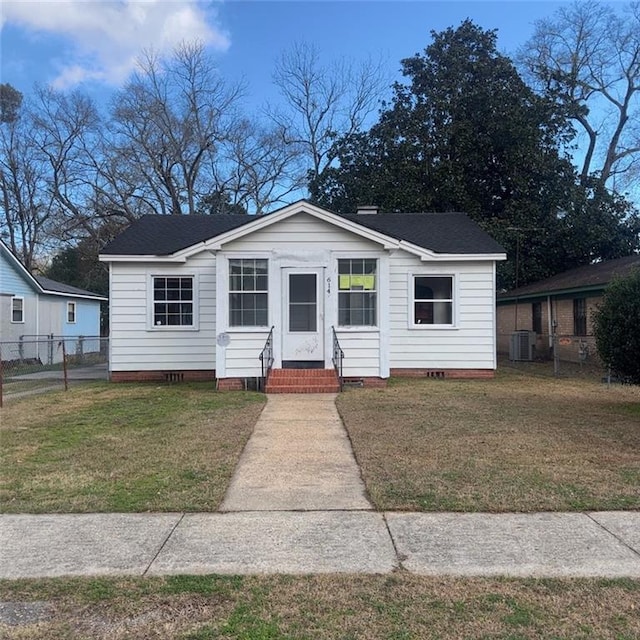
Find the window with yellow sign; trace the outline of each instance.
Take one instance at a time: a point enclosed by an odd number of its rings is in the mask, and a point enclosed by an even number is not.
[[[338,301],[338,326],[376,326],[377,322],[377,259],[355,259],[338,259],[338,286],[339,290]]]

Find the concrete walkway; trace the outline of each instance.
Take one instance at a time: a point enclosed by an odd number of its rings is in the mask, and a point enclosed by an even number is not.
[[[344,428],[337,413],[333,395],[271,396],[242,456],[220,513],[0,515],[0,579],[93,575],[234,574],[284,573],[388,573],[399,569],[422,575],[565,577],[640,577],[640,512],[497,514],[407,513],[381,513],[372,511]]]
[[[278,394],[268,396],[267,404],[241,457],[220,511],[337,510],[364,510],[373,508],[365,495],[365,487],[346,432],[335,406],[335,394]]]

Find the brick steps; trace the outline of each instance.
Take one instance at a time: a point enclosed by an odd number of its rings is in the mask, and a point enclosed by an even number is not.
[[[339,382],[336,374],[333,369],[273,369],[270,373],[266,385],[265,393],[335,393],[339,391]]]

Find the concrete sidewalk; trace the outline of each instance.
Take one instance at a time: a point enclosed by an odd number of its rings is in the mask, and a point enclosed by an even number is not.
[[[386,513],[359,511],[271,511],[233,513],[0,515],[0,579],[91,575],[236,574],[387,573],[400,569],[423,575],[550,577],[640,577],[640,512],[502,514]]]

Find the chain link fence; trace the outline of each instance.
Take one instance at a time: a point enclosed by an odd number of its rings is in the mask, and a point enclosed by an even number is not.
[[[58,388],[68,388],[69,384],[82,380],[107,379],[108,345],[108,338],[97,336],[45,336],[25,335],[12,342],[0,342],[0,407],[5,399]]]
[[[611,373],[599,358],[594,337],[556,334],[548,335],[540,335],[528,330],[521,330],[508,333],[497,333],[497,349],[499,362],[504,366],[526,370],[536,369],[541,371],[548,367],[555,376],[573,376],[590,377],[596,379],[603,379]]]

